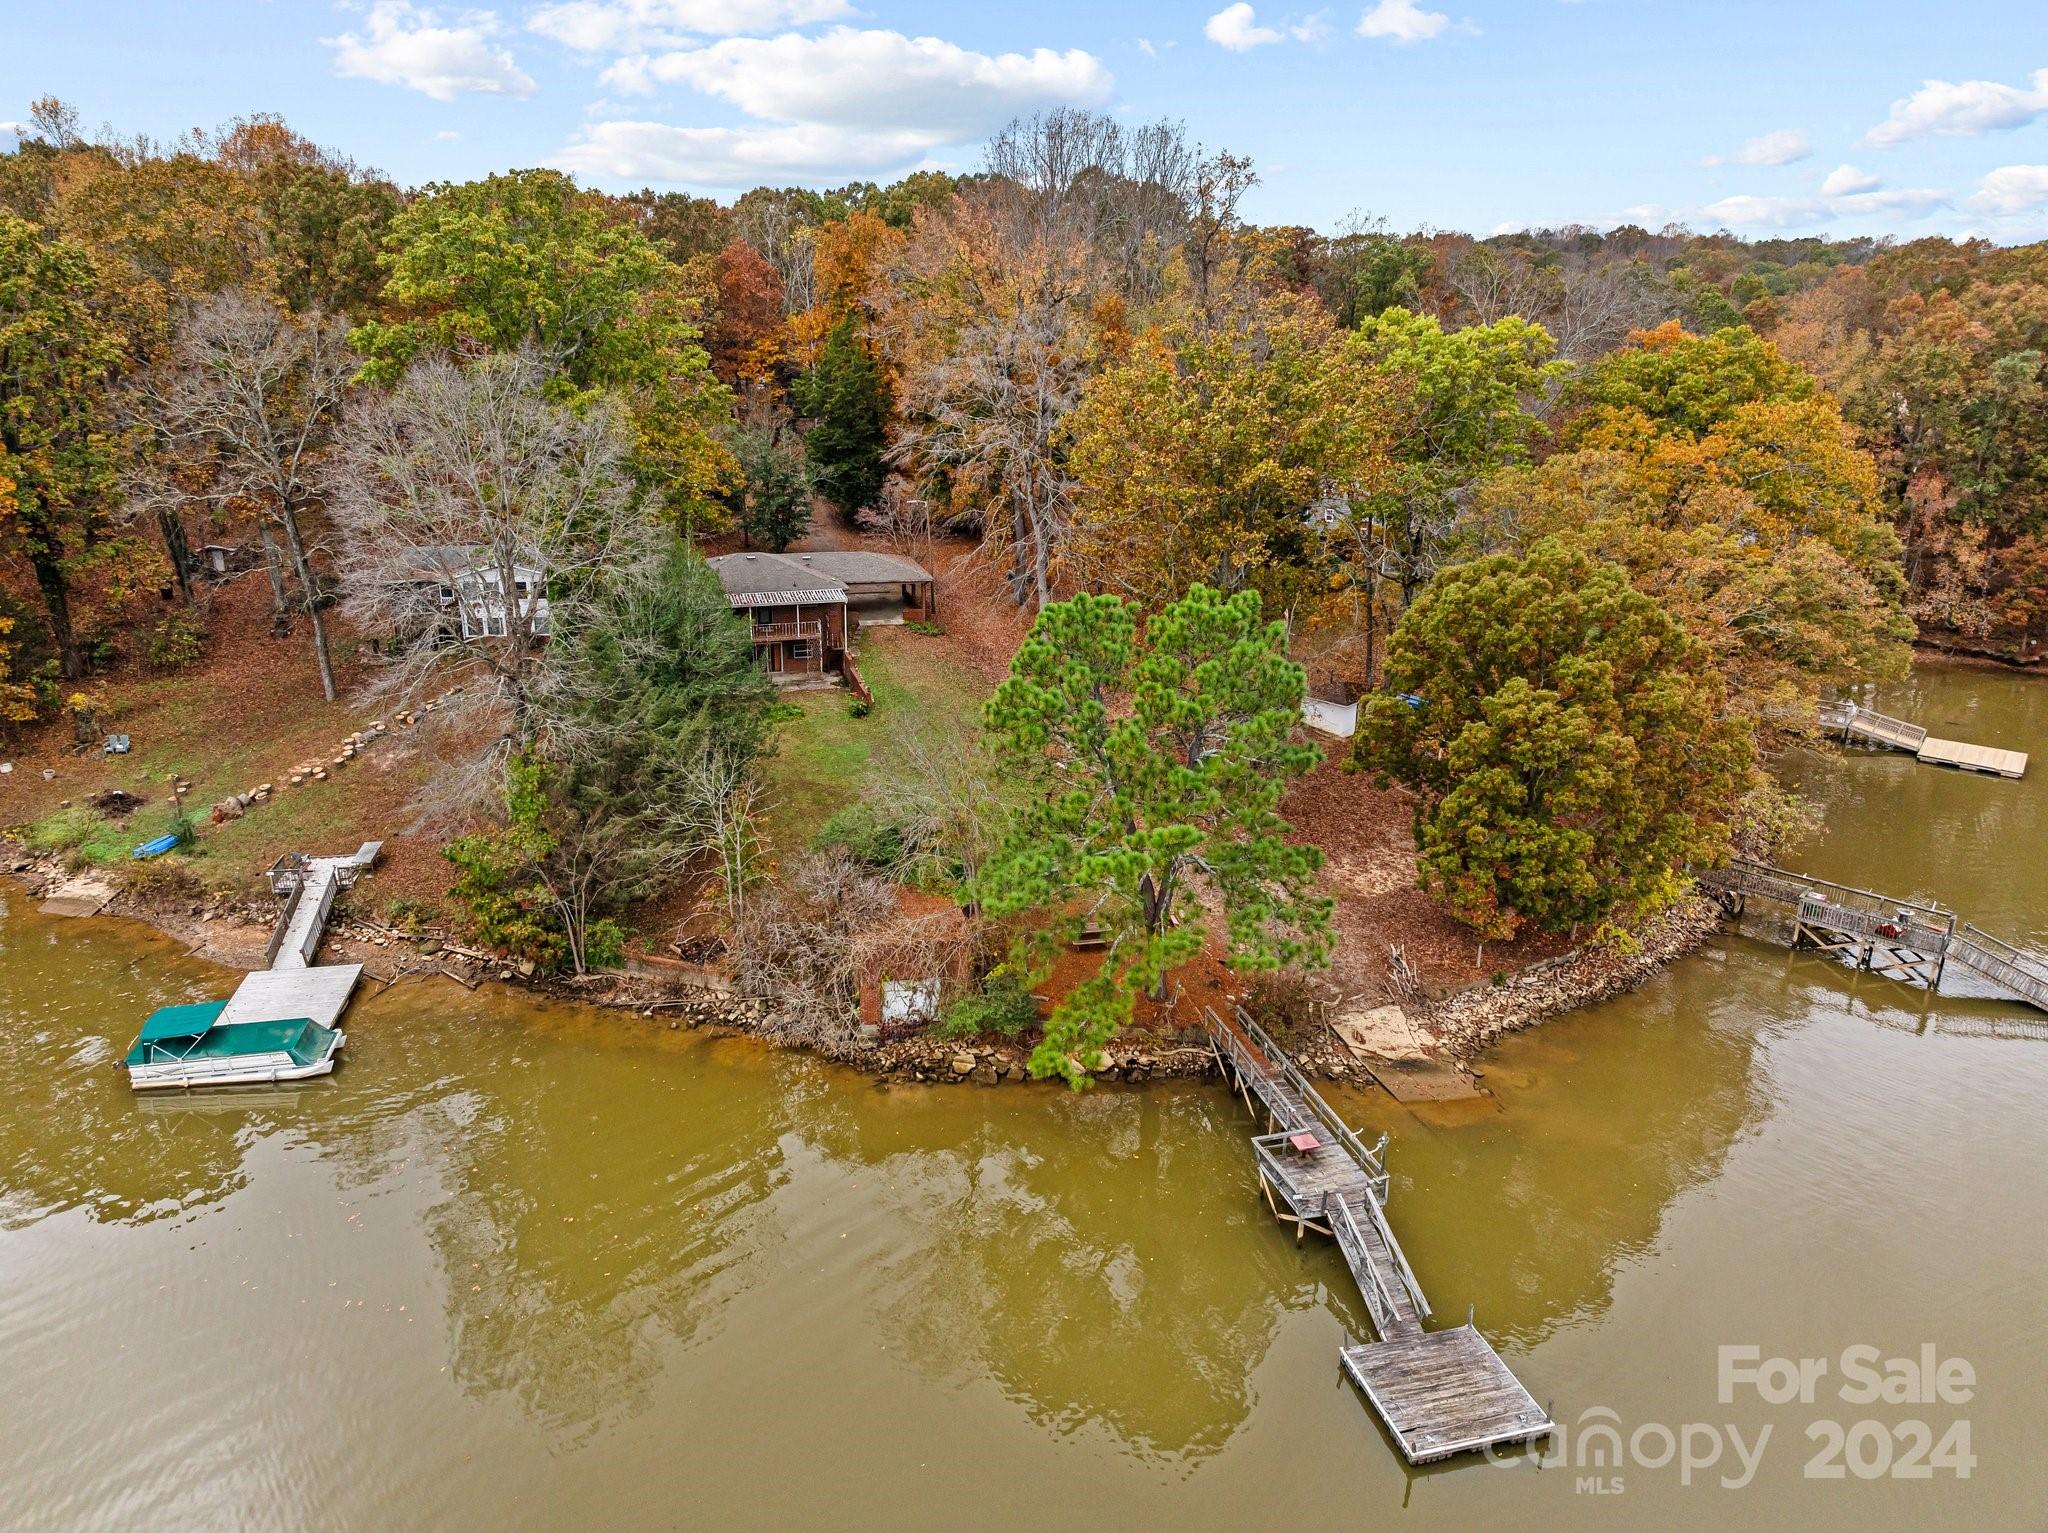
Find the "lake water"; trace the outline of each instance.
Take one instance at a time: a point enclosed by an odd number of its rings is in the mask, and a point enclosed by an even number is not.
[[[1335,1357],[1369,1328],[1335,1247],[1271,1223],[1255,1190],[1241,1109],[1213,1083],[1070,1095],[1054,1089],[894,1088],[756,1046],[434,981],[360,999],[338,1075],[294,1090],[137,1100],[112,1065],[150,1006],[223,993],[233,979],[140,927],[48,919],[0,888],[0,1525],[41,1529],[1057,1528],[1358,1526],[1384,1518],[1408,1528],[2040,1527],[2048,1516],[2048,1343],[2041,1325],[2048,1221],[2048,1031],[2015,1007],[1923,995],[1734,935],[1627,998],[1507,1041],[1483,1061],[1493,1101],[1416,1113],[1368,1095],[1341,1099],[1369,1136],[1392,1132],[1393,1219],[1442,1323],[1476,1318],[1565,1430],[1562,1452],[1406,1470]],[[1945,733],[2037,752],[2027,781],[1970,778],[1876,755],[1801,758],[1789,769],[1829,810],[1828,834],[1793,860],[1815,874],[1951,902],[1988,929],[2048,947],[2048,686],[1996,672],[1938,668],[1878,700]],[[1849,1405],[1838,1398],[1845,1347],[1917,1359],[1924,1344],[1974,1370],[1968,1403]],[[1812,1404],[1717,1399],[1720,1346],[1827,1361]],[[1934,1441],[1967,1422],[1970,1477],[1857,1477],[1910,1456],[1917,1419]],[[1833,1420],[1862,1457],[1841,1479],[1808,1479],[1805,1469]],[[1617,1469],[1583,1465],[1599,1419],[1638,1443]],[[1696,1457],[1716,1434],[1721,1462],[1686,1474],[1658,1450],[1690,1424]],[[1729,1427],[1762,1457],[1741,1489]]]

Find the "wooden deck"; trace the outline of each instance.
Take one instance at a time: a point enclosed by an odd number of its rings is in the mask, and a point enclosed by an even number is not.
[[[1823,705],[1818,719],[1824,730],[1839,734],[1844,741],[1911,753],[1924,763],[2015,779],[2023,777],[2029,757],[2024,752],[1932,737],[1923,726],[1876,712],[1845,701]]]
[[[1334,1237],[1365,1301],[1378,1341],[1341,1350],[1342,1365],[1371,1401],[1411,1464],[1541,1437],[1551,1432],[1552,1422],[1472,1325],[1433,1334],[1422,1329],[1431,1309],[1384,1213],[1389,1184],[1384,1161],[1385,1138],[1370,1149],[1336,1114],[1272,1039],[1241,1011],[1228,1016],[1210,1015],[1210,1043],[1224,1072],[1273,1129],[1251,1139],[1261,1190],[1277,1218],[1294,1224],[1298,1242],[1310,1228]]]
[[[1469,1326],[1342,1349],[1341,1366],[1366,1395],[1389,1428],[1409,1463],[1423,1463],[1469,1451],[1541,1439],[1553,1429],[1549,1416],[1474,1327]]]
[[[2023,778],[2028,760],[2027,753],[1929,737],[1917,750],[1918,759],[1926,763],[2014,779]]]

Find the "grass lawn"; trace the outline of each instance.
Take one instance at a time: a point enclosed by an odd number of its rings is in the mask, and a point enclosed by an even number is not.
[[[804,849],[834,813],[861,798],[868,788],[906,770],[916,741],[961,741],[977,730],[980,707],[991,689],[964,663],[946,637],[918,634],[906,628],[871,628],[859,635],[856,659],[862,676],[874,694],[874,707],[865,718],[850,717],[851,692],[840,688],[793,693],[787,698],[804,712],[776,728],[775,752],[767,764],[767,839],[776,855],[787,855]]]

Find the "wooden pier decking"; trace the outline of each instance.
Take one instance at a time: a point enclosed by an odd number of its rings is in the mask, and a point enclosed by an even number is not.
[[[1907,752],[1925,763],[2016,779],[2023,776],[2029,759],[2024,752],[1932,737],[1923,726],[1872,711],[1846,700],[1823,705],[1819,718],[1822,729],[1839,734],[1844,741]]]
[[[1248,1015],[1235,1010],[1229,1017],[1209,1013],[1210,1042],[1220,1065],[1251,1107],[1269,1119],[1273,1131],[1252,1137],[1261,1190],[1278,1219],[1295,1224],[1297,1241],[1309,1228],[1333,1236],[1357,1283],[1379,1339],[1340,1350],[1340,1365],[1371,1402],[1410,1464],[1542,1438],[1553,1430],[1552,1421],[1472,1324],[1436,1333],[1423,1330],[1431,1309],[1386,1217],[1385,1137],[1371,1149],[1341,1121],[1280,1047]]]
[[[1746,896],[1759,896],[1793,908],[1790,945],[1815,947],[1842,957],[1853,965],[1939,993],[1950,963],[2007,997],[2048,1013],[2048,958],[2000,939],[1939,906],[1844,885],[1739,858],[1728,867],[1703,874],[1701,882],[1721,895],[1724,906],[1737,915]]]

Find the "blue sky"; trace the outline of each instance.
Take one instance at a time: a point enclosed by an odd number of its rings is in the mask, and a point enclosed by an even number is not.
[[[0,0],[0,123],[25,119],[31,98],[55,92],[93,123],[163,137],[259,109],[410,184],[551,163],[611,190],[647,184],[732,197],[749,185],[887,180],[919,165],[971,169],[983,136],[1014,113],[1065,104],[1184,121],[1203,143],[1253,155],[1264,179],[1245,207],[1255,220],[1331,226],[1355,209],[1396,225],[1489,231],[1526,224],[1682,221],[1743,232],[1984,233],[2003,242],[2048,237],[2048,5],[2039,0],[1906,4],[1891,0],[1360,0],[1313,10],[1247,3],[927,3],[921,0],[512,0],[477,8],[393,0],[206,0],[206,4]]]

